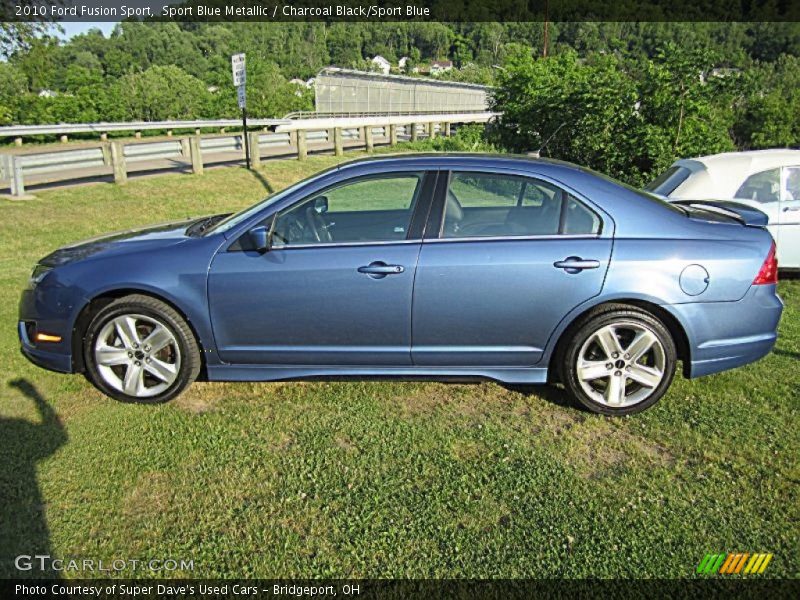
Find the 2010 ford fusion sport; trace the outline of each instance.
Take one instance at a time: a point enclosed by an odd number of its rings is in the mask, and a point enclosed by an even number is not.
[[[764,213],[734,203],[671,204],[569,163],[522,157],[442,154],[396,156],[359,160],[328,170],[289,188],[244,211],[106,236],[57,250],[39,262],[21,299],[18,329],[23,353],[37,365],[60,372],[83,372],[98,389],[118,400],[160,402],[173,398],[197,378],[215,381],[266,381],[310,378],[387,377],[457,380],[490,379],[516,384],[561,382],[569,395],[594,412],[619,415],[645,410],[666,393],[680,360],[686,377],[708,375],[757,360],[772,349],[783,305],[776,293],[777,264]]]

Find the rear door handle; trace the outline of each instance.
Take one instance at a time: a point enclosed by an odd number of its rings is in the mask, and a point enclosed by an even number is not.
[[[404,267],[400,265],[393,265],[387,264],[381,261],[375,261],[366,266],[362,266],[357,269],[359,273],[367,274],[371,277],[378,279],[385,277],[387,275],[396,274],[400,274],[404,272]]]
[[[797,207],[785,207],[783,208],[783,212],[793,212],[800,211],[800,206],[795,206]]]
[[[590,259],[583,259],[579,257],[571,256],[563,260],[553,263],[554,267],[564,269],[567,273],[574,274],[578,273],[585,269],[595,269],[600,267],[600,263],[598,260]]]

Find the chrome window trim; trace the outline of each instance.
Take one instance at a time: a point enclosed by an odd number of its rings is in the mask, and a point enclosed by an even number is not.
[[[311,244],[283,245],[275,245],[270,247],[269,252],[281,250],[339,247],[353,247],[376,246],[419,244],[423,241],[420,237],[415,239],[407,240],[406,239],[400,240],[369,241],[357,242],[339,242]]]
[[[438,238],[403,240],[372,241],[291,245],[276,245],[271,247],[269,251],[338,247],[355,247],[374,246],[403,245],[425,243],[448,243],[494,241],[525,241],[575,239],[603,239],[602,235],[572,234],[561,235],[555,234],[550,235],[504,236],[473,236],[457,238]]]
[[[543,235],[502,236],[475,236],[461,237],[439,238],[431,238],[423,240],[423,243],[441,243],[464,242],[495,241],[528,241],[545,240],[578,239],[604,239],[603,235],[593,234],[545,234]]]

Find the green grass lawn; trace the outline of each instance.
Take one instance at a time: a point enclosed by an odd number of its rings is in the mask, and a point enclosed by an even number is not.
[[[162,406],[124,405],[102,396],[80,376],[61,376],[33,367],[19,354],[16,329],[18,295],[37,259],[64,243],[105,232],[166,220],[241,208],[277,189],[336,162],[332,156],[305,161],[270,161],[257,176],[239,168],[208,170],[204,176],[167,175],[131,181],[126,187],[102,184],[39,193],[36,201],[0,201],[0,444],[0,576],[16,576],[11,559],[21,553],[100,559],[194,559],[196,577],[691,577],[706,552],[769,552],[775,555],[764,577],[798,577],[799,520],[800,281],[781,282],[780,291],[787,305],[776,351],[755,365],[694,381],[677,380],[666,398],[644,414],[616,420],[590,415],[564,404],[560,391],[544,387],[531,394],[493,384],[349,383],[196,384],[181,398]],[[36,403],[49,405],[54,413],[42,420]]]

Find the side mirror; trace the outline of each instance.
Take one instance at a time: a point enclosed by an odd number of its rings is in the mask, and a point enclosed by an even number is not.
[[[254,247],[254,249],[261,253],[266,253],[269,249],[269,229],[264,225],[255,227],[249,231],[249,235]]]
[[[313,204],[313,209],[317,214],[321,215],[327,212],[329,207],[328,202],[328,198],[325,196],[320,196],[315,198]]]

